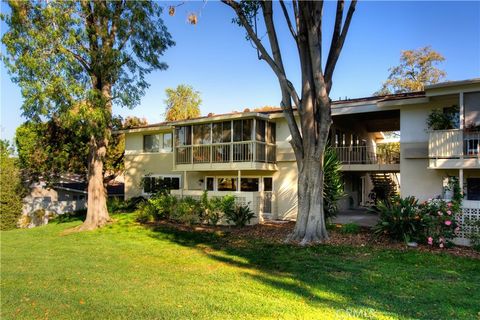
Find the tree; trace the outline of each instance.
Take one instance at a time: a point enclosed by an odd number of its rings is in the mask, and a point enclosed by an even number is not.
[[[332,76],[345,41],[357,1],[352,1],[344,18],[344,1],[337,2],[333,33],[325,67],[322,67],[322,23],[323,1],[294,1],[288,7],[283,0],[275,4],[275,9],[280,12],[298,50],[298,57],[301,70],[301,89],[297,90],[287,76],[277,33],[278,25],[281,18],[273,19],[274,4],[269,1],[243,1],[225,0],[221,1],[233,9],[237,17],[236,22],[246,30],[247,35],[259,52],[259,57],[269,65],[278,79],[282,96],[281,106],[292,137],[291,143],[296,159],[298,171],[298,214],[294,230],[289,239],[305,244],[325,241],[328,237],[325,220],[323,195],[324,191],[324,154],[331,122],[331,101],[329,94],[332,87]],[[257,12],[264,23],[270,49],[269,51],[262,41],[262,37],[257,35],[256,29]],[[299,123],[295,120],[298,112]]]
[[[86,175],[88,171],[88,146],[80,142],[89,138],[82,131],[76,132],[64,126],[58,121],[52,119],[47,122],[36,122],[28,121],[17,127],[15,139],[19,160],[19,165],[24,181],[37,181],[41,179],[49,185],[53,185],[60,178],[62,174],[71,173]],[[124,166],[125,135],[121,132],[112,135],[104,163],[104,182],[108,182],[123,172]],[[127,117],[124,121],[121,117],[117,116],[112,118],[112,130],[119,130],[147,124],[147,120],[135,117]]]
[[[0,230],[6,230],[15,228],[18,220],[22,212],[22,198],[23,190],[21,182],[19,170],[17,166],[16,159],[12,157],[12,149],[7,141],[3,140],[0,140],[0,219]]]
[[[390,74],[388,78],[383,84],[382,88],[373,94],[376,95],[384,95],[396,93],[403,93],[424,90],[424,86],[437,83],[446,76],[446,72],[435,67],[446,59],[441,54],[431,49],[430,45],[422,48],[414,50],[406,50],[401,52],[400,63],[399,65],[389,69]]]
[[[172,121],[189,119],[201,116],[199,107],[202,101],[199,92],[194,90],[193,87],[187,85],[183,85],[178,85],[176,89],[171,88],[167,88],[166,91],[167,99],[165,100],[166,108],[166,113],[165,115],[166,121]]]
[[[138,104],[148,85],[144,76],[155,69],[162,70],[168,66],[159,59],[166,49],[174,44],[161,18],[162,9],[157,3],[150,1],[83,1],[67,1],[27,2],[10,0],[11,15],[1,16],[9,28],[1,40],[7,46],[4,60],[14,81],[20,85],[24,99],[23,114],[33,122],[49,119],[59,123],[73,133],[81,133],[76,139],[75,146],[88,148],[87,168],[88,192],[88,208],[86,220],[78,229],[89,230],[104,225],[110,220],[106,205],[106,194],[103,179],[104,163],[113,125],[112,106],[133,107]],[[69,150],[63,149],[64,156],[68,157]]]

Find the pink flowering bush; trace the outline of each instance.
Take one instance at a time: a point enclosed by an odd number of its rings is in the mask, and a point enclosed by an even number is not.
[[[452,240],[460,229],[457,221],[457,217],[461,212],[461,204],[455,201],[447,201],[439,199],[435,199],[422,203],[424,204],[419,205],[419,209],[420,215],[425,223],[424,236],[424,240],[428,245],[437,246],[441,248],[452,246]]]

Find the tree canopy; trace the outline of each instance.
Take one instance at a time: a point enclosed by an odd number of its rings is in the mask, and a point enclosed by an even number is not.
[[[376,95],[384,95],[396,93],[403,93],[424,90],[425,85],[434,84],[446,77],[446,72],[436,67],[446,59],[441,54],[433,50],[430,46],[427,46],[422,48],[414,50],[406,50],[401,52],[400,63],[399,65],[389,69],[390,74],[388,78],[383,84],[381,89],[373,94]]]
[[[166,108],[166,112],[165,117],[166,121],[172,121],[189,119],[201,116],[199,107],[202,101],[199,92],[194,90],[192,86],[182,84],[177,86],[177,88],[167,88],[166,91],[167,99],[165,100]]]
[[[70,159],[70,153],[86,148],[88,152],[88,208],[86,221],[80,229],[93,229],[110,221],[106,207],[106,196],[103,183],[104,164],[113,126],[112,105],[132,108],[138,104],[148,86],[145,76],[153,70],[164,70],[168,66],[159,59],[167,48],[174,44],[161,18],[162,9],[157,2],[149,1],[83,1],[10,1],[11,14],[1,16],[9,28],[2,38],[6,51],[4,60],[13,80],[21,87],[24,100],[22,108],[24,117],[35,123],[48,122],[56,128],[63,128],[72,132],[72,148],[61,147],[58,153]]]

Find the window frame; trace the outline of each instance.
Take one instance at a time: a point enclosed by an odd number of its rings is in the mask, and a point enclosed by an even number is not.
[[[179,190],[183,189],[183,184],[182,177],[181,175],[169,174],[152,174],[148,175],[143,175],[141,179],[142,183],[142,190],[141,195],[144,196],[150,196],[155,193],[149,192],[145,192],[144,186],[143,183],[143,179],[148,178],[162,178],[160,179],[169,178],[178,178],[179,180],[179,188],[177,189],[170,189],[173,190]]]

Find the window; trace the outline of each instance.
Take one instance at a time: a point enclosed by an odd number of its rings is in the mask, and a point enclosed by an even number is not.
[[[235,178],[218,178],[217,181],[217,190],[220,191],[237,191],[237,179]]]
[[[212,136],[213,143],[226,143],[231,142],[231,124],[230,120],[225,122],[212,123],[212,128],[213,138]]]
[[[241,191],[251,192],[255,192],[259,191],[259,179],[257,178],[241,178]]]
[[[465,127],[476,127],[480,125],[480,92],[471,92],[464,94],[464,101]]]
[[[467,200],[480,200],[480,178],[467,178]]]
[[[143,138],[143,146],[144,152],[159,152],[160,150],[161,140],[161,136],[160,134],[157,134],[153,135],[144,135]]]
[[[240,141],[250,141],[252,140],[253,120],[251,119],[247,119],[243,120],[234,120],[233,123],[233,141],[237,142]]]
[[[206,177],[205,181],[206,181],[205,185],[205,189],[208,191],[214,191],[214,178],[212,177]]]
[[[165,134],[144,135],[143,138],[143,146],[144,152],[158,152],[162,151],[167,152],[171,152],[172,150],[172,134],[170,133],[163,133]]]
[[[273,144],[275,144],[276,140],[276,127],[275,123],[271,122],[268,122],[267,125],[267,142]]]
[[[263,120],[256,120],[256,140],[259,141],[265,142],[266,140],[266,122]]]
[[[158,192],[162,190],[176,190],[180,189],[180,177],[172,176],[145,176],[142,181],[143,189],[143,193],[148,194],[152,194]]]
[[[163,136],[163,147],[162,145],[163,150],[167,151],[171,151],[172,149],[172,133],[164,133]]]
[[[264,177],[263,180],[263,191],[273,191],[273,178],[271,177]]]
[[[194,125],[193,128],[193,143],[197,145],[204,144],[210,144],[211,142],[211,125],[209,124],[202,124],[198,125]]]
[[[181,146],[191,145],[191,126],[183,126],[175,129],[176,132],[175,137],[175,141],[176,145]]]

